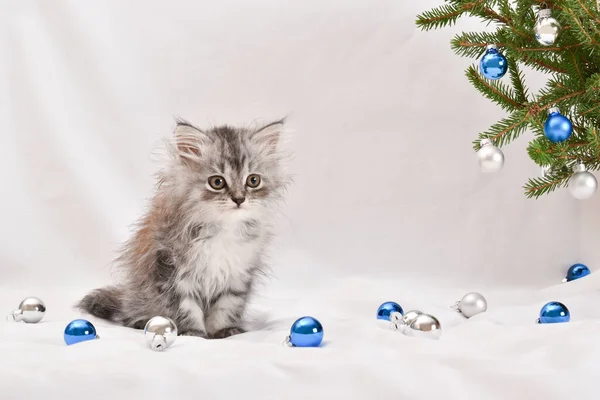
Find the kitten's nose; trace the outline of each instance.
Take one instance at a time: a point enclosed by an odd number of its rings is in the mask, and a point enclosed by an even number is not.
[[[231,197],[232,201],[238,205],[238,207],[245,201],[245,197]]]

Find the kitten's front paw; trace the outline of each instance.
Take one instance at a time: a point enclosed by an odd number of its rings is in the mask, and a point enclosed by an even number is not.
[[[187,330],[179,333],[180,336],[192,336],[206,338],[209,336],[205,333],[207,332],[196,330]]]
[[[238,334],[244,333],[246,332],[242,329],[237,327],[233,327],[229,328],[225,328],[220,330],[216,332],[211,335],[211,338],[216,339],[222,339]]]

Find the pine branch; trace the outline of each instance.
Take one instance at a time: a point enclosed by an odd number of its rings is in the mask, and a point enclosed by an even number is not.
[[[527,33],[520,31],[512,25],[510,20],[499,14],[493,9],[486,6],[486,0],[474,0],[466,2],[459,2],[455,1],[432,9],[417,16],[416,25],[425,31],[437,29],[455,24],[459,17],[467,13],[473,16],[478,16],[482,19],[508,26],[516,33],[522,36],[527,36]]]
[[[593,13],[591,8],[586,6],[582,0],[576,0],[576,3],[580,5],[580,6],[587,15],[592,18],[593,22],[595,22],[595,24],[600,25],[600,19],[597,14]]]
[[[597,46],[600,41],[600,32],[596,26],[597,22],[593,24],[584,25],[581,15],[576,12],[577,8],[580,7],[589,15],[591,15],[589,10],[583,5],[581,0],[576,0],[572,1],[565,1],[565,3],[571,3],[571,7],[565,7],[560,14],[563,18],[569,21],[569,23],[573,28],[573,33],[577,38],[579,42],[585,44],[593,46]]]
[[[592,93],[596,96],[598,95],[600,88],[600,73],[594,73],[586,80],[585,85],[586,89],[588,93]]]
[[[535,70],[548,73],[566,73],[567,71],[562,67],[561,67],[559,62],[555,62],[553,61],[549,62],[544,60],[535,59],[534,57],[530,56],[522,56],[522,59],[525,64]]]
[[[589,126],[586,130],[586,138],[588,142],[592,152],[596,159],[600,159],[600,131],[594,126]]]
[[[513,97],[512,90],[507,86],[498,80],[494,81],[486,80],[478,71],[476,67],[472,65],[466,70],[466,75],[469,80],[476,88],[478,90],[488,98],[506,110],[510,111],[524,107],[523,105]]]
[[[516,1],[516,7],[514,15],[515,15],[515,22],[524,26],[532,26],[532,21],[536,20],[533,12],[532,7],[535,2],[533,1]]]
[[[538,198],[543,195],[553,191],[559,188],[567,186],[570,175],[563,172],[559,172],[561,173],[550,174],[544,177],[539,178],[535,178],[529,179],[527,183],[524,187],[527,198]]]
[[[524,132],[528,125],[530,116],[527,109],[521,109],[516,111],[492,125],[488,130],[480,134],[478,140],[473,141],[473,147],[476,151],[480,149],[480,141],[483,139],[490,139],[497,147],[501,147],[506,144],[514,140]]]
[[[562,58],[556,52],[548,51],[544,51],[536,44],[517,42],[513,40],[505,51],[506,56],[515,60],[515,62],[521,62],[530,67],[536,70],[547,73],[565,73],[568,71],[564,68]]]
[[[581,96],[585,94],[586,90],[584,89],[572,92],[568,86],[559,84],[552,80],[547,83],[547,87],[540,90],[538,103],[539,107],[538,112],[545,111],[554,106],[558,106],[563,114],[564,115],[569,108],[577,106],[582,101]]]
[[[481,56],[485,52],[487,44],[495,44],[500,47],[502,46],[498,36],[496,33],[478,32],[465,32],[454,37],[451,42],[451,48],[459,55],[464,57],[477,58]]]
[[[525,86],[524,81],[524,75],[518,66],[518,65],[512,58],[508,60],[509,64],[509,74],[513,89],[513,95],[516,102],[523,104],[528,102],[528,92]]]
[[[424,12],[417,17],[416,25],[426,32],[433,29],[437,29],[455,24],[459,17],[467,11],[463,8],[455,5],[450,5],[446,4]]]
[[[435,29],[455,23],[460,16],[476,17],[496,29],[485,32],[464,32],[457,35],[451,40],[451,47],[458,56],[480,59],[489,44],[495,44],[509,61],[508,76],[502,80],[487,80],[479,72],[477,67],[473,65],[466,70],[466,76],[474,87],[485,97],[497,104],[508,113],[506,117],[493,124],[473,142],[474,150],[480,149],[480,139],[489,138],[500,148],[518,138],[528,128],[536,135],[527,148],[528,156],[537,164],[551,167],[551,173],[541,178],[537,177],[528,180],[524,187],[526,196],[535,198],[567,185],[572,173],[572,165],[582,161],[590,171],[600,170],[600,3],[590,0],[446,0],[446,4],[424,13],[419,17],[417,24],[424,30]],[[542,46],[536,41],[532,31],[538,10],[547,7],[553,10],[552,15],[563,25],[557,40],[553,46]],[[548,117],[547,110],[556,105],[573,124],[573,133],[567,141],[559,143],[550,142],[544,135],[544,124]],[[523,66],[548,74],[545,86],[534,94],[530,93],[525,80]]]
[[[598,104],[590,105],[582,105],[579,107],[580,111],[579,116],[586,116],[592,114],[592,119],[599,119],[600,117],[600,104],[596,103]]]
[[[506,18],[512,21],[513,11],[509,0],[501,0],[499,1],[498,2],[498,9],[500,14],[508,17]]]
[[[597,1],[589,1],[587,5],[585,1],[579,0],[568,0],[564,2],[567,7],[564,8],[570,7],[576,10],[580,10],[580,15],[583,19],[581,20],[591,19],[592,23],[590,27],[595,30],[600,22],[600,14],[598,10],[598,5]],[[595,10],[592,3],[596,3],[596,8]]]
[[[473,16],[477,16],[481,19],[489,23],[493,22],[512,31],[513,33],[522,37],[526,37],[530,34],[512,21],[512,14],[510,11],[506,12],[508,7],[509,11],[508,2],[504,0],[499,0],[497,1],[487,1],[479,2],[475,5],[469,5],[469,14]],[[498,3],[500,12],[495,11],[493,8]]]
[[[565,65],[567,70],[567,74],[572,76],[576,76],[580,82],[585,82],[585,79],[583,71],[583,67],[580,61],[573,52],[569,52],[563,59],[568,59],[568,61]]]
[[[535,103],[530,105],[530,109],[529,112],[531,116],[530,118],[528,127],[534,134],[536,138],[545,138],[544,130],[544,126],[546,117],[546,113],[540,113],[537,111],[539,108]]]
[[[530,157],[538,166],[553,165],[555,158],[551,151],[552,143],[544,137],[538,137],[530,142],[527,151]]]

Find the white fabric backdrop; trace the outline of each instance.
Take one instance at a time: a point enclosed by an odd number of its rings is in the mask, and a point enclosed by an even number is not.
[[[53,398],[85,390],[87,399],[103,399],[116,394],[162,399],[167,392],[183,398],[359,398],[531,399],[592,398],[599,348],[598,275],[565,285],[558,284],[570,264],[583,261],[593,269],[600,263],[597,224],[600,214],[599,197],[581,204],[563,190],[535,201],[525,199],[521,186],[539,171],[526,155],[527,135],[505,149],[506,164],[500,174],[481,176],[470,145],[474,137],[503,114],[471,88],[462,72],[471,61],[454,56],[448,45],[453,31],[482,28],[474,20],[445,31],[423,33],[414,28],[415,15],[440,1],[365,0],[135,1],[106,0],[101,2],[41,1],[3,2],[1,15],[0,80],[1,176],[3,187],[0,233],[0,304],[7,313],[27,294],[42,297],[50,307],[43,325],[0,324],[0,398],[33,398],[43,393]],[[245,122],[288,115],[296,178],[274,250],[273,275],[251,309],[256,331],[220,342],[180,337],[176,346],[160,356],[145,349],[140,333],[95,320],[102,340],[67,348],[62,343],[62,328],[79,314],[70,307],[85,291],[111,281],[110,261],[150,197],[162,137],[170,134],[176,115],[200,125]],[[445,334],[439,342],[414,340],[380,329],[374,321],[375,308],[386,299],[430,312],[442,319]],[[327,345],[323,349],[298,351],[278,346],[295,318],[306,314],[318,316],[325,325]],[[487,294],[491,310],[467,322],[447,307],[471,289]],[[574,318],[570,324],[549,327],[532,325],[542,304],[553,299],[568,303]]]

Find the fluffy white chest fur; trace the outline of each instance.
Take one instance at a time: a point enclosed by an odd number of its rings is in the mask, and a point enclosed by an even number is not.
[[[241,291],[245,289],[249,270],[255,266],[261,250],[263,235],[260,234],[251,238],[243,235],[241,222],[222,227],[213,235],[194,244],[190,251],[188,264],[180,270],[186,277],[178,281],[178,286],[181,291],[190,295],[201,292],[207,299],[225,290]]]

